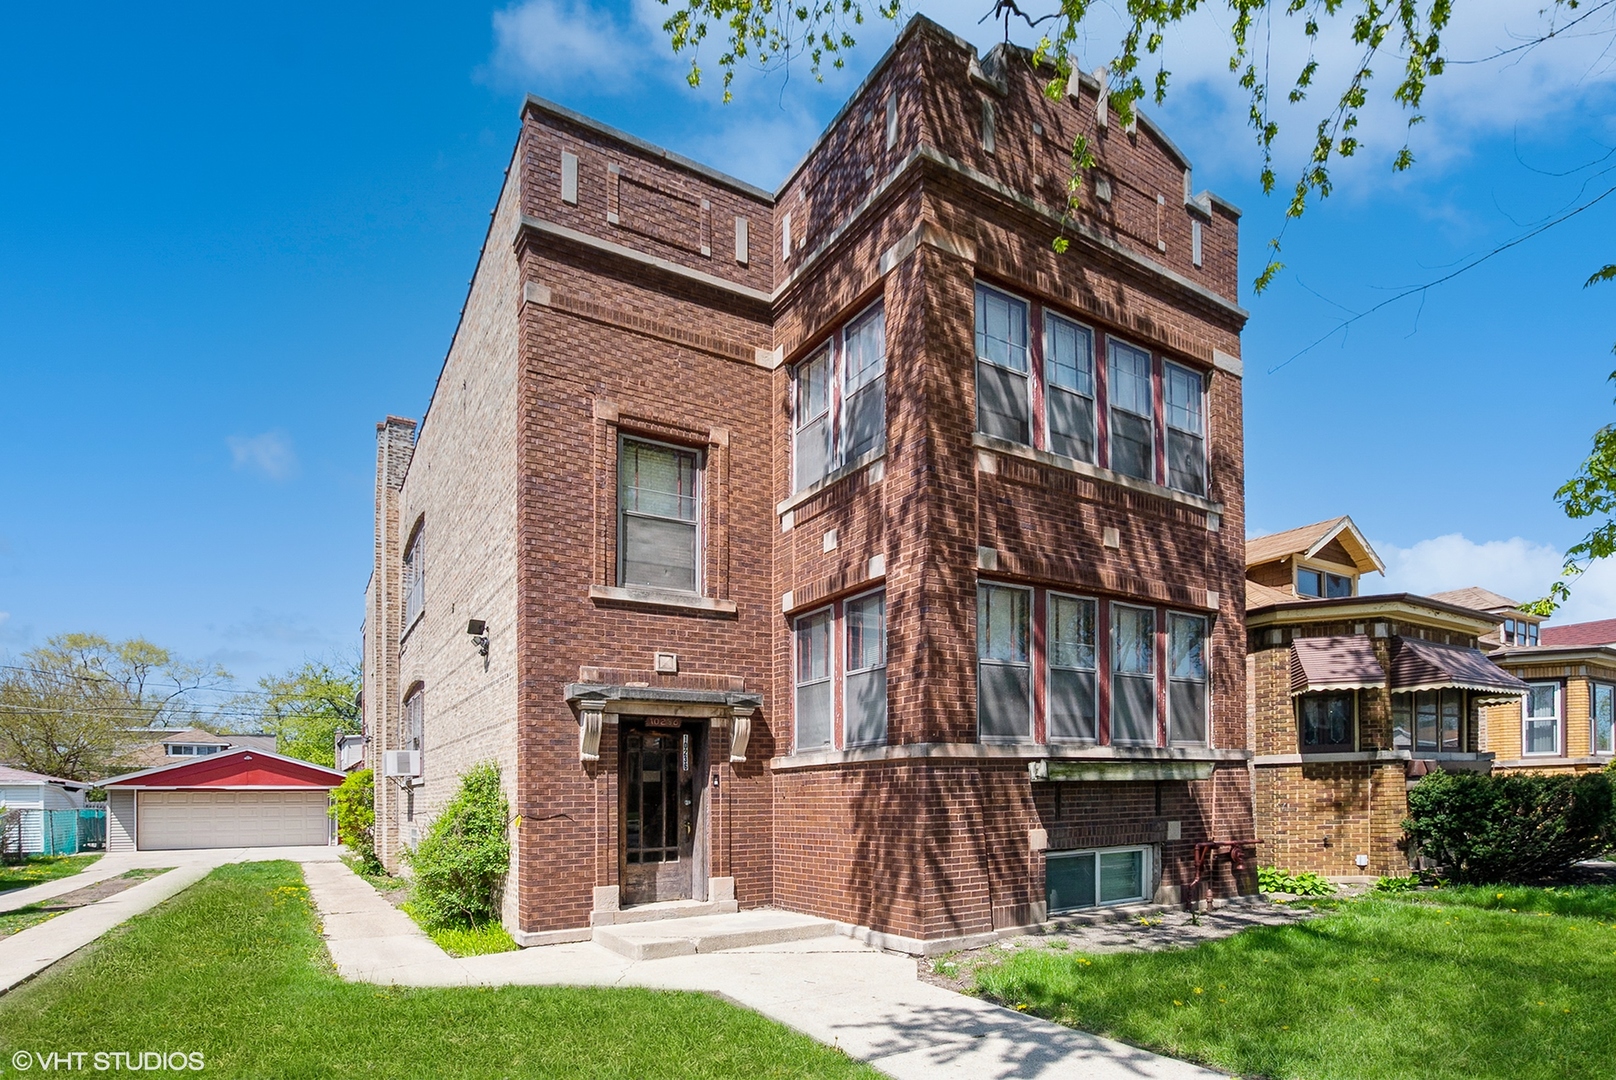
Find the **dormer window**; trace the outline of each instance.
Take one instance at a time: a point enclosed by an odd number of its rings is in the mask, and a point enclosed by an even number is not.
[[[169,743],[165,745],[165,752],[167,756],[204,756],[220,752],[225,748],[221,745],[215,744]]]
[[[1501,639],[1503,644],[1512,645],[1535,646],[1539,644],[1539,628],[1537,624],[1530,621],[1505,618],[1501,632]]]
[[[1296,590],[1299,596],[1322,598],[1344,598],[1353,596],[1353,583],[1351,577],[1308,568],[1298,568],[1296,575]]]

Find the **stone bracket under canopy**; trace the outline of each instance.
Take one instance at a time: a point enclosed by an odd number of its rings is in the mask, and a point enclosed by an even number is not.
[[[762,706],[762,695],[742,691],[655,687],[597,683],[567,683],[564,688],[565,699],[577,715],[579,722],[579,759],[584,762],[598,761],[601,732],[607,716],[679,717],[709,720],[713,727],[730,730],[730,762],[744,762],[750,735],[751,718]]]

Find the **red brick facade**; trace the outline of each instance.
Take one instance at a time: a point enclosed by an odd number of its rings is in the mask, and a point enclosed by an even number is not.
[[[469,753],[505,761],[517,827],[506,911],[511,928],[527,936],[583,929],[621,899],[625,800],[618,760],[630,718],[656,715],[648,699],[692,701],[679,716],[700,716],[691,794],[698,898],[732,889],[740,907],[772,905],[827,916],[909,948],[1043,921],[1047,852],[1143,846],[1149,898],[1180,899],[1193,876],[1195,843],[1253,836],[1244,691],[1244,508],[1236,212],[1211,196],[1192,198],[1187,161],[1154,127],[1098,126],[1095,88],[1052,102],[1021,52],[1000,48],[986,58],[933,24],[917,18],[775,196],[530,98],[506,191],[521,220],[506,234],[497,215],[478,274],[514,252],[519,288],[476,285],[404,481],[396,530],[450,521],[457,536],[482,526],[456,517],[472,491],[504,466],[456,449],[454,392],[505,360],[462,343],[483,322],[513,321],[514,577],[509,670],[498,652],[468,670],[463,610],[434,622],[460,569],[427,562],[427,612],[416,629],[422,665],[366,691],[384,695],[460,673],[468,688],[427,707],[425,773],[414,790],[429,818]],[[793,493],[795,368],[874,303],[884,312],[885,444]],[[836,621],[833,687],[846,686],[845,600],[878,589],[885,593],[886,735],[875,745],[853,746],[838,703],[830,746],[796,749],[794,619],[829,606]],[[698,463],[696,590],[685,598],[620,585],[619,467],[624,436],[687,449]],[[1172,363],[1201,377],[1206,493],[1199,497],[1108,469],[1106,351],[1113,336],[1149,354],[1156,476],[1166,470],[1165,374]],[[977,738],[978,581],[1030,589],[1030,731],[1011,743]],[[1003,288],[1031,312],[1030,446],[977,434],[976,283]],[[1095,600],[1098,745],[1051,742],[1045,617],[1052,592]],[[1098,463],[1076,462],[1045,450],[1043,311],[1091,329]],[[1138,746],[1109,744],[1107,650],[1114,601],[1151,610],[1155,738]],[[1195,746],[1174,739],[1167,628],[1174,613],[1205,620],[1208,734]],[[1053,252],[1071,140],[1091,139],[1098,161],[1066,255]],[[587,692],[609,693],[595,760],[579,760]],[[373,639],[403,616],[371,609]],[[1213,885],[1219,896],[1241,889],[1223,864]],[[730,760],[752,706],[758,699],[741,760]],[[658,672],[658,654],[674,654],[678,673]]]

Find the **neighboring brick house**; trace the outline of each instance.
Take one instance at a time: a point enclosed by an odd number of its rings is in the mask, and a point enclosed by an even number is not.
[[[1241,707],[1243,470],[1236,210],[1192,187],[1188,160],[1146,119],[1124,130],[1087,80],[1051,101],[1023,51],[1004,46],[985,56],[928,20],[915,18],[776,194],[761,190],[532,97],[459,327],[422,425],[391,417],[378,427],[375,569],[367,595],[364,711],[377,780],[378,848],[392,866],[477,760],[496,761],[517,816],[504,920],[524,945],[576,938],[658,900],[692,912],[770,905],[827,916],[888,947],[932,952],[1082,907],[1185,898],[1205,844],[1252,840],[1247,731]],[[1081,133],[1096,149],[1083,208],[1064,224],[1071,250],[1056,255],[1071,143]],[[1255,885],[1222,863],[1209,883],[1220,896]]]
[[[1488,771],[1492,757],[1481,741],[1481,711],[1491,702],[1506,701],[1516,708],[1527,686],[1490,663],[1476,645],[1496,629],[1503,617],[1426,596],[1360,594],[1360,577],[1384,565],[1349,518],[1344,517],[1247,541],[1247,702],[1254,729],[1255,820],[1263,862],[1292,871],[1312,871],[1334,876],[1403,875],[1410,865],[1402,841],[1408,786],[1433,769]]]
[[[1518,603],[1484,589],[1459,590],[1473,603],[1490,602],[1499,613],[1508,612],[1503,641],[1495,643],[1489,659],[1527,684],[1530,692],[1520,701],[1497,704],[1482,710],[1482,747],[1495,755],[1494,770],[1563,773],[1595,771],[1608,767],[1616,756],[1616,619],[1539,628],[1540,617],[1520,613]],[[1517,629],[1513,636],[1508,633],[1511,621]]]

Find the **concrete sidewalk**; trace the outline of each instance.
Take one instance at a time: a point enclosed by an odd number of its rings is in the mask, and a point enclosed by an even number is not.
[[[953,1077],[993,1080],[1209,1080],[1224,1075],[1031,1017],[919,981],[915,958],[876,951],[845,937],[825,937],[719,952],[634,961],[591,942],[563,944],[462,959],[450,958],[372,887],[340,863],[307,865],[304,872],[334,961],[342,977],[355,981],[421,986],[570,985],[627,986],[712,992],[844,1051],[901,1080]],[[781,912],[742,912],[732,916],[737,926]]]
[[[81,873],[4,895],[2,910],[9,911],[71,892],[141,867],[174,867],[169,871],[108,898],[65,913],[0,940],[0,993],[3,993],[93,941],[112,928],[188,888],[218,866],[234,862],[288,859],[307,865],[332,862],[340,867],[338,848],[242,848],[144,852],[106,856]]]

